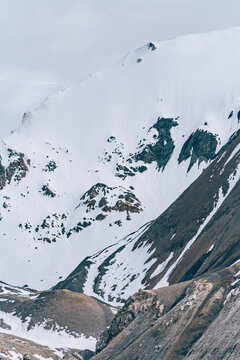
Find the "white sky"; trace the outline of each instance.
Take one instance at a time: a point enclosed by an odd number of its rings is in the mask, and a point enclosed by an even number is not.
[[[67,83],[77,81],[89,73],[106,68],[112,63],[127,52],[144,44],[149,41],[160,40],[188,33],[210,31],[235,26],[240,26],[240,0],[0,0],[0,44],[1,48],[0,65],[0,137],[7,135],[11,129],[19,125],[24,111],[32,109],[50,93]]]

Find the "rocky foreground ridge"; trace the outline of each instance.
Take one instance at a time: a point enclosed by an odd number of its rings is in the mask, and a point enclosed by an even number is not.
[[[197,279],[155,290],[146,290],[140,291],[129,299],[124,306],[116,315],[109,328],[102,334],[97,346],[98,355],[92,358],[96,360],[140,360],[145,359],[158,360],[189,359],[193,360],[204,359],[233,359],[239,359],[240,349],[240,334],[239,330],[240,312],[240,263],[228,268],[209,274]]]
[[[152,290],[141,290],[129,298],[124,305],[116,314],[114,318],[110,310],[104,305],[98,304],[84,295],[61,290],[45,293],[28,295],[37,299],[25,299],[12,294],[8,294],[6,304],[2,294],[1,299],[1,311],[8,306],[11,311],[15,305],[15,316],[17,315],[26,321],[30,315],[29,328],[41,318],[52,317],[55,321],[55,325],[63,319],[67,323],[80,332],[97,335],[98,339],[96,351],[65,348],[53,349],[30,340],[6,333],[10,325],[1,319],[0,348],[1,359],[9,359],[38,360],[40,355],[42,359],[91,360],[160,360],[186,359],[195,360],[201,359],[208,360],[228,359],[233,360],[239,359],[240,345],[240,333],[239,329],[240,313],[240,262],[215,272],[207,273],[203,276],[190,280],[158,289]],[[72,308],[73,300],[76,296],[80,296],[79,308]],[[42,307],[34,301],[43,301],[44,297],[46,302]],[[48,329],[52,326],[54,321],[48,323]],[[29,300],[32,306],[25,306]],[[62,302],[63,297],[66,301]]]

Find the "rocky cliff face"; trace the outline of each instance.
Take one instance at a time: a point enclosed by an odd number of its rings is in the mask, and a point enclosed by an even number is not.
[[[240,283],[240,264],[236,265],[189,282],[185,282],[145,293],[139,302],[139,294],[135,295],[115,317],[109,329],[102,336],[97,348],[101,351],[94,359],[98,360],[123,360],[130,359],[135,360],[162,359],[166,360],[183,359],[239,359],[239,339],[240,303],[239,299]],[[134,315],[129,319],[133,306],[135,308]],[[116,331],[116,324],[119,324],[118,331]]]
[[[140,290],[139,292],[129,298],[124,305],[118,312],[111,324],[101,335],[100,339],[97,344],[96,351],[99,352],[105,348],[111,340],[115,337],[122,331],[135,319],[139,316],[142,315],[151,308],[155,309],[154,317],[157,318],[162,314],[164,307],[159,301],[155,292],[153,291],[144,291]]]

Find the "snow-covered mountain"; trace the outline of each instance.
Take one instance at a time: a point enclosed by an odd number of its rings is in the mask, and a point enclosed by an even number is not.
[[[240,256],[239,237],[240,181],[240,93],[239,54],[240,27],[212,33],[185,36],[163,42],[151,42],[127,55],[108,70],[94,74],[50,96],[33,111],[24,113],[21,127],[0,142],[0,249],[1,253],[0,274],[0,355],[14,359],[18,356],[28,360],[29,353],[34,360],[41,356],[56,359],[88,359],[94,355],[94,347],[98,339],[96,359],[114,358],[127,359],[133,352],[146,359],[153,347],[156,360],[160,355],[167,359],[182,358],[187,354],[198,359],[209,346],[213,359],[216,347],[213,340],[219,328],[229,332],[232,341],[223,341],[221,336],[216,345],[219,353],[237,354],[237,309],[239,301],[239,264]],[[106,303],[121,308],[113,320],[113,313]]]
[[[168,208],[191,183],[199,176],[229,139],[239,129],[240,113],[240,95],[239,52],[240,28],[206,34],[190,35],[162,42],[151,42],[127,55],[118,63],[107,70],[93,75],[80,82],[60,91],[46,100],[33,112],[24,114],[22,127],[1,142],[0,182],[1,216],[0,228],[2,260],[0,266],[0,277],[2,281],[21,286],[25,284],[38,289],[46,289],[56,284],[61,278],[65,277],[85,258],[113,244],[151,221]],[[141,265],[147,258],[145,249],[136,256]],[[144,231],[143,227],[135,236]]]
[[[136,232],[131,234],[115,244],[104,249],[93,256],[88,257],[63,281],[57,285],[55,289],[67,289],[86,293],[97,297],[112,304],[124,302],[132,293],[137,291],[141,288],[153,289],[192,279],[210,271],[224,268],[233,264],[240,259],[239,242],[239,224],[238,220],[240,201],[239,193],[240,149],[240,135],[238,130],[215,159],[190,187],[164,212],[155,220],[144,225]]]

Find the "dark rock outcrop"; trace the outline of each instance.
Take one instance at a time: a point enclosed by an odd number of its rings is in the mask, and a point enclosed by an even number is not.
[[[187,171],[190,171],[191,167],[198,161],[198,165],[203,161],[208,162],[206,161],[210,160],[214,158],[217,146],[217,141],[216,136],[211,133],[207,131],[201,130],[197,130],[196,132],[192,133],[184,144],[181,150],[178,160],[179,163],[186,160],[190,158],[190,163]]]
[[[133,192],[122,187],[110,187],[106,185],[101,183],[97,183],[88,190],[80,199],[80,203],[77,208],[84,205],[90,210],[94,210],[98,208],[102,210],[103,212],[107,213],[113,211],[124,212],[129,213],[138,213],[142,211],[141,204]],[[114,195],[116,196],[117,192],[119,194],[116,201],[113,205],[109,205],[110,199]],[[100,201],[97,200],[100,195]]]
[[[42,191],[44,195],[49,196],[53,198],[57,195],[47,186],[49,185],[43,185],[42,187]]]
[[[174,143],[172,139],[170,131],[172,127],[178,126],[176,119],[159,117],[156,123],[151,127],[157,130],[158,135],[155,136],[155,142],[152,144],[148,144],[140,151],[134,155],[135,162],[142,161],[147,164],[154,162],[156,162],[159,170],[164,169],[170,158],[172,154],[175,147]]]
[[[23,153],[19,153],[11,149],[7,149],[9,162],[7,166],[3,166],[2,163],[2,159],[0,154],[0,190],[2,190],[6,185],[11,183],[11,181],[14,181],[18,183],[20,180],[26,176],[28,169],[27,163],[28,165],[30,164],[30,160],[29,159],[25,159],[25,155]]]

